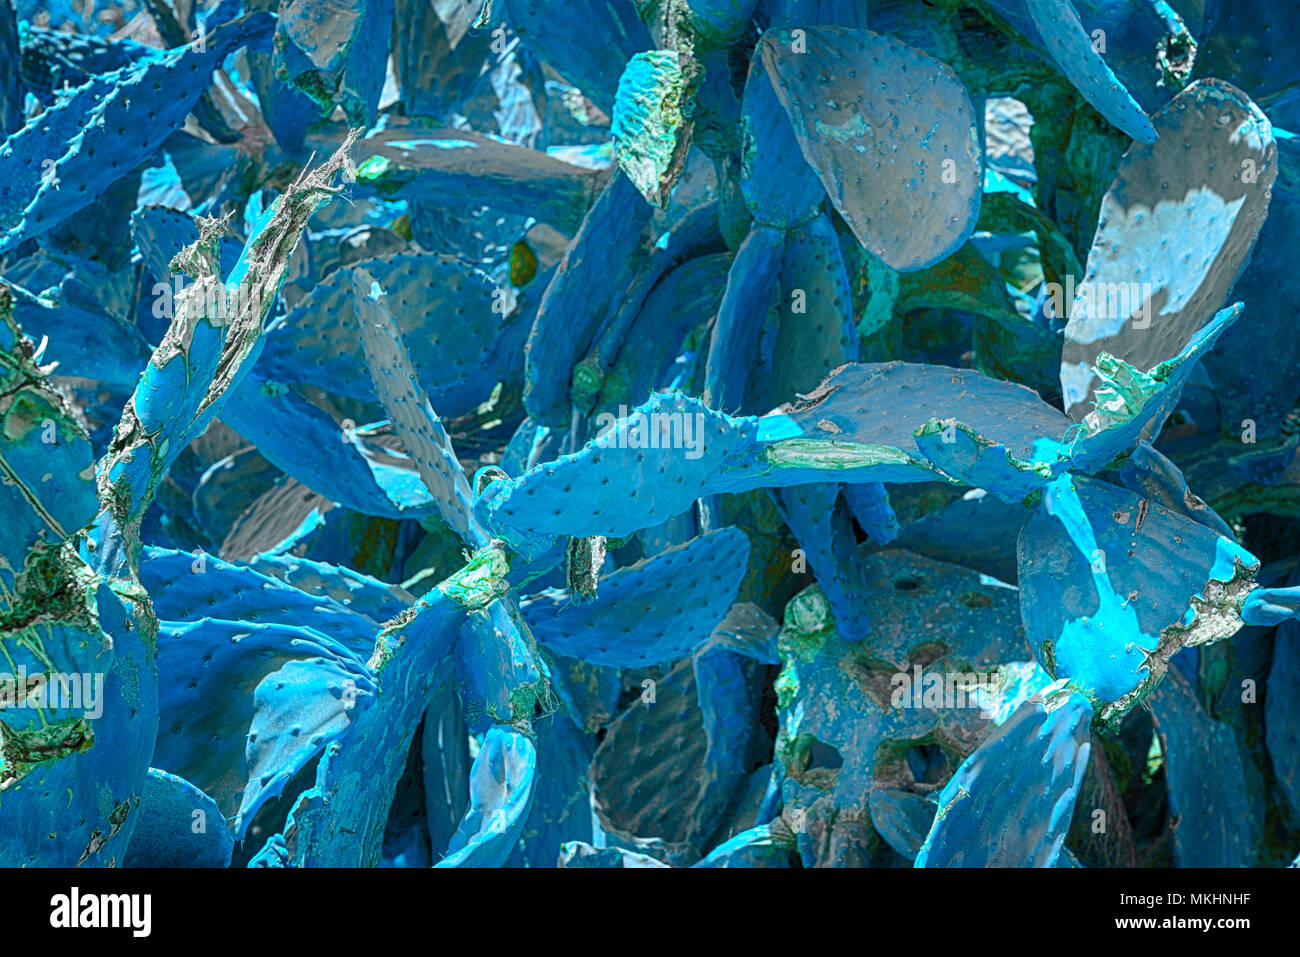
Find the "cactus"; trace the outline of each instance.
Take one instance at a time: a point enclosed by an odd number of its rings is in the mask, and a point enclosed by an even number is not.
[[[833,483],[802,486],[782,490],[775,496],[783,516],[808,557],[808,562],[822,587],[843,635],[853,641],[870,634],[870,612],[863,586],[861,567],[857,564],[856,545],[847,508],[839,503],[841,487]]]
[[[142,792],[139,819],[124,864],[128,867],[229,867],[235,842],[222,824],[223,818],[215,802],[207,795],[182,778],[151,768]]]
[[[1281,624],[1277,629],[1270,678],[1276,680],[1276,693],[1266,701],[1266,746],[1275,766],[1279,787],[1284,792],[1288,805],[1293,808],[1300,804],[1300,748],[1292,719],[1296,711],[1297,697],[1290,679],[1300,671],[1300,649],[1295,641],[1297,625],[1293,622]]]
[[[330,194],[329,179],[342,163],[341,151],[328,164],[304,176],[259,222],[231,279],[254,282],[269,293],[241,303],[232,316],[212,317],[201,292],[224,287],[216,269],[215,248],[222,224],[214,219],[201,223],[200,240],[183,250],[180,260],[198,282],[182,298],[177,316],[147,365],[107,453],[95,468],[97,516],[50,528],[63,541],[31,543],[16,580],[3,634],[27,641],[34,668],[50,676],[97,674],[103,694],[95,708],[95,727],[82,718],[40,715],[39,727],[5,725],[6,790],[4,811],[28,822],[4,842],[5,861],[111,864],[121,859],[132,832],[159,718],[159,691],[154,674],[160,625],[138,576],[141,523],[159,480],[182,450],[215,418],[226,391],[247,371],[270,302],[282,279],[287,258],[308,216]],[[61,787],[63,781],[74,798],[65,808],[30,808],[39,787]],[[92,649],[112,652],[107,673],[92,671]],[[9,326],[17,356],[27,354],[16,326]],[[79,803],[71,782],[83,781]],[[44,621],[47,632],[42,641],[37,630]],[[47,834],[60,835],[51,847]],[[89,466],[77,472],[89,479]]]
[[[595,601],[578,605],[568,592],[544,592],[522,603],[521,609],[536,639],[553,652],[594,664],[624,669],[634,669],[678,659],[693,652],[698,644],[707,638],[733,601],[746,564],[749,543],[742,532],[726,527],[600,578]],[[651,603],[647,596],[662,595],[661,602]]]
[[[743,405],[748,382],[759,354],[763,330],[778,294],[777,282],[784,245],[784,233],[775,227],[756,225],[745,238],[733,261],[712,331],[705,370],[705,397],[711,408],[738,411]]]
[[[978,217],[982,176],[974,112],[964,88],[949,68],[891,37],[830,27],[811,27],[806,33],[809,52],[798,52],[799,42],[788,29],[773,31],[762,40],[764,66],[790,119],[804,156],[822,179],[830,200],[864,246],[895,269],[920,269],[946,257],[969,236]],[[865,101],[857,92],[857,76],[904,76],[911,69],[928,78],[922,87],[907,81],[892,91],[882,78],[885,94]],[[910,137],[878,137],[874,131],[882,125],[890,129],[910,129]],[[897,198],[914,194],[926,196],[921,204]],[[875,155],[868,163],[856,159],[864,150]]]
[[[1173,852],[1178,867],[1239,867],[1256,865],[1257,830],[1263,825],[1252,812],[1250,793],[1226,782],[1244,779],[1241,758],[1228,727],[1206,714],[1188,681],[1175,671],[1150,699],[1168,782],[1171,812],[1180,816]]]
[[[555,867],[557,848],[567,840],[591,840],[590,786],[586,775],[596,746],[594,740],[564,714],[557,713],[537,723],[536,781],[531,804],[522,823],[522,831],[507,860],[508,866]]]
[[[781,824],[787,844],[807,866],[867,866],[879,843],[869,803],[874,789],[894,785],[926,798],[934,787],[924,772],[911,765],[913,747],[927,745],[932,756],[954,766],[975,747],[994,713],[993,687],[979,680],[1015,660],[1023,641],[1016,623],[1015,595],[1009,589],[982,581],[978,573],[923,559],[903,551],[888,550],[860,557],[863,593],[872,597],[872,635],[844,632],[822,587],[805,588],[787,605],[779,643],[783,669],[776,686],[780,730],[775,753],[783,769]],[[960,596],[944,606],[945,619],[936,622],[926,597],[937,592]],[[810,703],[830,697],[841,703],[833,713],[809,708]],[[943,698],[946,676],[960,676],[963,689]]]
[[[314,0],[291,0],[280,8],[274,43],[274,69],[277,80],[293,86],[314,102],[322,115],[328,114],[336,105],[342,108],[350,122],[368,126],[373,123],[385,78],[386,57],[393,14],[393,0],[370,0],[356,8],[339,8]]]
[[[825,191],[815,173],[803,158],[791,122],[775,92],[762,61],[756,58],[751,64],[743,95],[741,118],[742,147],[741,187],[748,210],[756,223],[779,228],[790,228],[812,219],[819,210]]]
[[[1249,257],[1266,215],[1276,168],[1276,151],[1269,121],[1242,92],[1220,81],[1206,80],[1193,84],[1168,103],[1151,121],[1161,137],[1151,145],[1136,144],[1127,152],[1104,199],[1085,278],[1075,291],[1062,356],[1061,377],[1069,413],[1080,420],[1088,409],[1096,378],[1090,367],[1102,351],[1142,369],[1175,356],[1223,303]],[[1190,229],[1189,241],[1203,244],[1179,257],[1152,256],[1139,236],[1148,230],[1180,229],[1178,223],[1203,225]],[[1183,194],[1180,200],[1169,200],[1170,190]],[[1191,161],[1188,150],[1195,150],[1200,157]]]
[[[1293,689],[1300,492],[1288,252],[1300,179],[1296,77],[1284,10],[1121,0],[993,0],[972,4],[845,0],[473,0],[99,5],[0,0],[0,788],[0,864],[15,866],[393,867],[1282,866],[1295,860],[1298,750]]]
[[[694,842],[702,839],[700,818],[714,813],[714,807],[700,805],[705,796],[702,778],[707,745],[692,664],[689,658],[667,672],[659,671],[640,695],[609,727],[591,763],[592,807],[609,844],[640,852],[677,867],[699,856]],[[673,788],[648,788],[648,782],[662,776],[673,783]]]
[[[483,547],[489,542],[472,515],[472,493],[462,468],[455,458],[446,430],[417,385],[416,373],[386,302],[386,293],[369,273],[359,268],[351,276],[352,299],[357,305],[356,320],[369,370],[377,393],[405,448],[414,460],[419,474],[439,513],[457,535],[472,547]]]
[[[152,57],[105,76],[92,75],[88,81],[62,96],[42,117],[13,134],[0,148],[0,158],[8,159],[16,175],[0,186],[0,250],[10,249],[26,238],[46,232],[93,201],[113,181],[155,153],[171,131],[182,124],[187,113],[203,92],[209,74],[233,48],[262,39],[271,24],[268,17],[253,15],[226,25],[212,36],[201,51],[184,47],[161,57]]]
[[[1286,337],[1274,337],[1268,350],[1260,351],[1251,340],[1252,328],[1271,327],[1278,321],[1270,317],[1278,302],[1288,300],[1297,277],[1277,257],[1256,254],[1233,288],[1232,298],[1241,300],[1251,321],[1226,330],[1202,362],[1217,383],[1222,429],[1228,433],[1240,433],[1243,420],[1253,420],[1259,439],[1277,438],[1283,431],[1285,420],[1300,394],[1293,391],[1294,380],[1287,371],[1295,367],[1297,359],[1292,353],[1292,340]],[[1274,249],[1284,236],[1294,235],[1300,218],[1300,207],[1282,192],[1282,179],[1274,180],[1274,198],[1256,244],[1261,250]]]
[[[656,50],[634,54],[620,79],[612,116],[612,130],[618,163],[647,201],[658,206],[665,205],[682,163],[689,143],[690,126],[682,121],[681,106],[688,85],[677,54],[674,50]]]
[[[612,110],[619,77],[634,54],[650,49],[650,32],[639,18],[632,0],[580,0],[565,7],[564,16],[557,16],[543,0],[505,0],[502,16],[523,43],[541,59],[552,64],[558,72],[608,115]]]
[[[715,44],[727,46],[734,42],[748,25],[758,0],[695,0],[689,3],[691,24],[704,37]]]
[[[721,844],[693,866],[703,868],[738,867],[788,867],[788,854],[775,838],[769,825],[759,825],[732,838]]]
[[[1063,74],[1070,78],[1085,98],[1115,126],[1140,143],[1154,143],[1158,133],[1133,97],[1118,80],[1095,47],[1092,38],[1086,33],[1070,0],[1045,0],[1026,5],[1044,44]]]
[[[596,848],[588,843],[577,841],[570,841],[562,845],[556,866],[564,868],[609,868],[613,869],[636,868],[665,868],[670,866],[652,857],[617,847]]]
[[[528,342],[525,360],[525,403],[531,417],[541,424],[559,426],[569,424],[570,393],[581,388],[579,360],[595,339],[615,304],[614,293],[623,282],[604,280],[604,292],[593,293],[594,276],[610,274],[621,276],[631,271],[633,259],[641,253],[641,236],[651,211],[628,177],[620,174],[611,178],[564,254],[564,258],[544,294]],[[563,326],[564,335],[551,332]]]
[[[19,71],[9,68],[0,82],[0,132],[6,137],[23,125],[23,96],[25,85]],[[0,7],[0,49],[6,61],[11,64],[19,59],[18,21],[12,4],[7,0]]]
[[[494,376],[512,374],[520,356],[511,351],[499,360],[494,354],[519,324],[516,317],[494,309],[494,287],[489,277],[450,260],[400,253],[391,257],[359,261],[354,268],[363,268],[381,285],[397,310],[395,315],[401,335],[412,345],[412,362],[420,382],[442,414],[455,417],[473,410],[500,380]],[[339,269],[320,282],[270,334],[257,367],[259,377],[275,382],[304,384],[362,401],[377,402],[377,394],[368,374],[366,358],[348,324],[331,320],[355,313],[350,270]],[[431,287],[442,292],[436,300],[429,295]],[[408,306],[414,301],[424,304],[418,312]]]
[[[528,150],[468,132],[451,132],[417,128],[388,131],[367,140],[366,147],[372,153],[357,169],[357,180],[384,196],[401,196],[412,201],[441,199],[453,191],[469,202],[482,202],[510,213],[525,212],[561,230],[572,230],[582,222],[603,181],[601,174],[554,159],[538,158]],[[430,155],[427,148],[428,139],[441,145]]]
[[[1213,77],[1225,80],[1247,91],[1262,104],[1285,98],[1296,82],[1295,66],[1278,44],[1277,31],[1283,29],[1293,11],[1277,11],[1253,1],[1236,6],[1217,8],[1206,15],[1202,29],[1196,38],[1199,46],[1193,75],[1198,78]],[[1268,22],[1271,28],[1256,36],[1251,36],[1253,23]]]
[[[916,858],[916,867],[963,866],[1055,867],[1060,865],[1070,815],[1081,784],[1091,747],[1087,734],[1092,709],[1082,695],[1054,688],[1021,704],[1014,715],[964,762],[937,797],[937,809],[931,829]],[[1016,821],[1014,828],[998,827],[994,821]],[[1007,780],[1020,780],[1020,787],[1005,787]]]
[[[81,86],[89,79],[98,74],[111,73],[136,63],[152,53],[149,47],[129,39],[113,43],[95,36],[26,25],[21,38],[14,32],[14,62],[18,62],[18,42],[22,41],[22,69],[12,73],[13,80],[21,80],[22,88],[48,104],[53,100],[57,91]],[[21,100],[15,107],[21,113]]]

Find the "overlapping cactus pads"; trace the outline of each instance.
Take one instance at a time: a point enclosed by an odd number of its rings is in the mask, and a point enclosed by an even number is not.
[[[1284,42],[1296,12],[1263,0],[99,0],[0,0],[0,867],[1286,867],[1300,850],[1300,272],[1286,264],[1300,229],[1300,60]]]

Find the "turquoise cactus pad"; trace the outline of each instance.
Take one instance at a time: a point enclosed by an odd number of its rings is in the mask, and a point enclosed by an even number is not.
[[[1175,670],[1150,699],[1160,741],[1161,753],[1169,780],[1170,812],[1178,816],[1174,848],[1175,861],[1183,867],[1241,867],[1255,865],[1257,834],[1262,825],[1253,815],[1247,793],[1227,782],[1244,778],[1240,756],[1228,728],[1205,712],[1188,681]]]
[[[584,733],[564,714],[556,714],[538,723],[535,782],[530,806],[517,842],[508,861],[510,866],[555,867],[560,846],[566,840],[591,840],[590,786],[586,773],[596,746],[594,738]]]
[[[785,240],[783,231],[778,228],[756,225],[745,238],[732,263],[710,340],[705,369],[705,397],[711,408],[738,411],[744,406],[748,382],[759,356],[762,334],[770,313],[774,310]]]
[[[1142,109],[1116,77],[1094,45],[1094,38],[1085,31],[1071,0],[1043,0],[1026,5],[1046,47],[1064,75],[1070,78],[1085,98],[1114,125],[1139,142],[1152,144],[1158,136],[1156,131]]]
[[[740,530],[725,527],[600,578],[595,600],[579,604],[573,595],[560,591],[546,592],[523,602],[521,609],[536,640],[558,654],[596,664],[619,668],[637,668],[669,661],[689,654],[710,635],[733,601],[748,559],[748,541]],[[660,595],[660,601],[649,601],[651,595]]]
[[[748,26],[758,0],[688,0],[691,22],[700,33],[714,43],[728,46]]]
[[[1300,648],[1295,640],[1297,625],[1293,622],[1276,629],[1277,640],[1270,677],[1276,676],[1276,690],[1266,703],[1267,745],[1276,769],[1279,785],[1292,809],[1300,805],[1300,742],[1292,721],[1297,709],[1296,685],[1292,680],[1300,671]]]
[[[751,64],[743,95],[741,116],[742,148],[741,188],[749,211],[757,223],[788,229],[810,219],[818,212],[826,193],[816,173],[803,158],[789,117],[782,106],[761,59],[756,58]]]
[[[798,42],[788,29],[772,31],[762,41],[764,64],[792,124],[804,156],[820,176],[831,201],[864,246],[895,269],[922,269],[950,255],[971,233],[979,213],[982,175],[974,112],[965,89],[950,68],[896,39],[867,32],[816,26],[806,31],[807,52],[798,52]],[[880,77],[880,94],[868,100],[858,93],[860,82]],[[887,77],[902,77],[912,71],[923,80],[899,80],[895,87]]]
[[[1039,661],[1054,678],[1065,679],[1097,705],[1100,717],[1110,722],[1138,704],[1168,671],[1168,660],[1181,648],[1198,646],[1235,633],[1243,621],[1243,605],[1253,588],[1259,561],[1234,541],[1161,506],[1105,483],[1065,476],[1053,483],[1022,529],[1019,542],[1021,605],[1026,633]]]
[[[879,841],[871,819],[870,804],[874,788],[894,785],[926,798],[933,788],[924,771],[909,760],[912,750],[925,748],[931,759],[954,768],[979,742],[995,712],[994,692],[1003,685],[1002,665],[1022,660],[1030,653],[1016,622],[1015,591],[971,571],[922,558],[900,550],[889,549],[860,557],[863,593],[871,603],[873,632],[865,637],[843,632],[820,585],[800,592],[787,606],[779,641],[782,670],[775,686],[780,724],[775,756],[783,769],[781,821],[805,866],[860,866],[869,861]],[[840,703],[834,711],[822,711],[811,704],[828,696]],[[936,594],[955,595],[957,599],[934,603]]]
[[[23,239],[47,231],[95,200],[98,194],[121,175],[155,152],[172,130],[178,127],[203,91],[209,74],[233,48],[265,37],[273,22],[268,16],[253,15],[214,32],[203,50],[183,49],[127,67],[106,77],[95,76],[54,104],[39,120],[14,133],[0,148],[0,158],[8,159],[14,176],[0,186],[0,250],[10,249]],[[109,153],[112,158],[95,160],[97,150]]]
[[[481,202],[508,213],[526,212],[561,230],[575,231],[595,199],[605,178],[600,173],[555,159],[537,158],[527,150],[466,131],[450,131],[418,126],[381,132],[367,139],[365,150],[370,154],[357,168],[357,183],[373,188],[380,196],[400,196],[412,200],[442,200],[450,192],[467,193],[470,201]]]
[[[499,379],[493,373],[494,350],[517,322],[493,308],[495,288],[489,277],[445,257],[434,255],[402,254],[358,262],[355,268],[364,268],[387,294],[420,381],[442,415],[461,416],[489,398]],[[334,394],[372,402],[378,401],[353,327],[345,318],[356,313],[349,269],[339,269],[318,284],[270,333],[257,367],[258,375],[271,381],[316,386]],[[428,297],[430,286],[441,291],[440,299],[432,302]]]
[[[150,768],[141,797],[141,809],[124,867],[229,867],[234,843],[219,809],[213,799],[181,777]]]
[[[555,17],[544,0],[505,0],[503,15],[522,42],[544,60],[553,64],[559,73],[606,113],[612,109],[618,79],[632,55],[651,48],[651,37],[631,0],[578,0],[567,8],[565,17]]]
[[[531,417],[540,424],[559,426],[569,425],[571,392],[580,388],[578,364],[617,304],[612,291],[623,285],[621,279],[606,287],[610,290],[593,296],[594,277],[611,273],[617,277],[627,276],[642,249],[642,235],[652,212],[629,178],[619,173],[609,182],[564,254],[559,267],[544,294],[529,338],[525,359],[525,405]],[[566,330],[564,336],[551,333],[561,326]]]
[[[6,529],[0,537],[0,581],[12,589],[31,549],[42,541],[57,542],[90,523],[99,508],[93,473],[93,454],[88,436],[64,398],[52,388],[30,355],[31,341],[24,339],[17,324],[0,331],[11,340],[0,354],[0,377],[4,398],[0,400],[0,463],[6,480],[0,487],[0,505],[6,517]]]
[[[842,634],[850,640],[858,640],[870,634],[870,612],[865,593],[861,566],[857,564],[856,543],[847,506],[839,502],[841,487],[833,483],[793,487],[777,493],[776,500],[788,525],[803,548],[807,562],[820,582]]]
[[[472,516],[473,500],[468,480],[453,450],[445,428],[416,382],[416,373],[389,308],[384,290],[368,272],[359,268],[352,275],[352,299],[357,305],[356,320],[365,355],[377,393],[405,448],[414,460],[421,478],[443,520],[471,547],[482,547],[488,542]]]
[[[448,855],[436,866],[447,867],[491,867],[503,864],[527,823],[533,799],[538,756],[535,747],[529,738],[509,728],[494,726],[488,733],[471,772],[469,809],[448,847]]]
[[[254,813],[350,722],[350,716],[365,707],[373,692],[373,683],[359,655],[314,628],[276,623],[245,623],[203,619],[192,622],[165,623],[160,627],[159,672],[165,688],[160,700],[160,727],[155,756],[164,768],[194,781],[216,800],[241,840]],[[209,702],[206,712],[196,710],[197,702]]]
[[[1151,119],[1161,137],[1152,145],[1136,144],[1127,152],[1104,199],[1085,275],[1075,288],[1062,356],[1061,379],[1068,411],[1079,420],[1089,411],[1097,379],[1090,366],[1103,351],[1144,370],[1177,354],[1221,307],[1249,258],[1269,206],[1270,188],[1276,175],[1276,149],[1269,121],[1245,94],[1222,81],[1204,80],[1191,85]],[[1179,255],[1165,256],[1157,251],[1169,238],[1146,243],[1145,235],[1186,237]]]
[[[1300,204],[1280,196],[1280,181],[1275,181],[1279,195],[1271,204],[1257,243],[1260,253],[1252,257],[1252,263],[1233,288],[1232,298],[1242,300],[1249,321],[1227,330],[1206,357],[1203,364],[1215,381],[1223,430],[1239,433],[1245,420],[1254,421],[1258,436],[1278,436],[1300,392],[1293,393],[1294,378],[1289,373],[1297,364],[1292,338],[1271,335],[1268,350],[1259,350],[1253,335],[1279,321],[1270,317],[1281,303],[1292,299],[1291,291],[1300,280],[1274,250],[1300,227]]]
[[[1073,805],[1081,784],[1091,747],[1087,731],[1093,711],[1087,700],[1077,693],[1057,692],[1065,700],[1031,698],[964,762],[938,796],[934,823],[916,859],[916,867],[971,866],[1058,867]],[[1015,827],[998,827],[997,822],[1015,822]]]

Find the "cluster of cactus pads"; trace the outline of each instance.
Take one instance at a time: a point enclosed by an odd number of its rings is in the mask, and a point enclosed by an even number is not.
[[[1300,12],[1274,0],[154,0],[0,0],[0,865],[276,867],[1287,866],[1300,851],[1300,439],[1300,274],[1283,264],[1300,223],[1300,61],[1283,47]]]

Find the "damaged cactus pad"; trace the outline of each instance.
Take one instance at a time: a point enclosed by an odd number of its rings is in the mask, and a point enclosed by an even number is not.
[[[1280,41],[1290,14],[1142,0],[349,0],[0,1],[0,867],[144,868],[1286,867],[1300,851],[1300,281],[1287,265],[1300,221],[1300,63]]]

